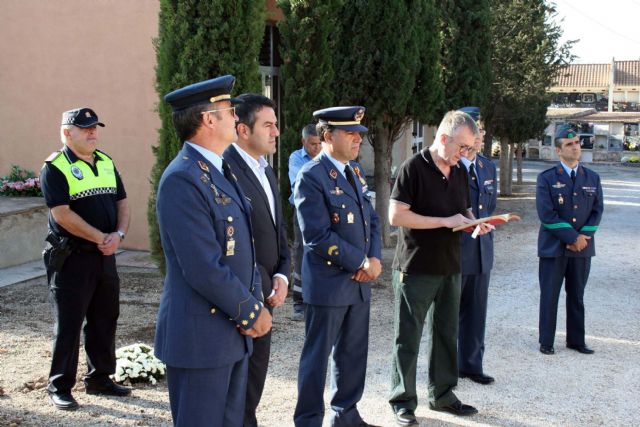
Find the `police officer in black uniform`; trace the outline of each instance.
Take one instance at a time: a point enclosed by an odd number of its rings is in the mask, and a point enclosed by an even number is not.
[[[62,150],[54,152],[45,162],[40,175],[42,190],[49,210],[49,246],[44,252],[54,312],[55,321],[52,363],[47,390],[54,405],[59,409],[72,410],[79,406],[71,394],[76,378],[81,328],[85,320],[84,332],[88,371],[84,378],[87,393],[123,396],[130,394],[131,390],[113,383],[109,376],[116,371],[115,338],[117,320],[119,315],[119,281],[114,254],[128,230],[130,214],[125,190],[119,174],[111,158],[97,149],[97,126],[105,127],[91,108],[77,108],[63,113],[61,129]]]

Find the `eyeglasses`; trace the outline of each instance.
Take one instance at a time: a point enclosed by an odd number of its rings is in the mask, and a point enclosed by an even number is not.
[[[474,146],[462,145],[453,143],[457,146],[460,153],[464,154],[467,153],[472,154],[477,151],[476,150]]]
[[[234,115],[235,115],[235,106],[231,106],[231,107],[222,108],[218,109],[214,109],[210,110],[202,111],[201,114],[204,114],[208,113],[226,111],[231,110],[231,114]]]

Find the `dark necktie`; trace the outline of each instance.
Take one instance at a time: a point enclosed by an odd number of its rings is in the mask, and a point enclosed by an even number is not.
[[[575,183],[576,175],[575,170],[571,170],[570,176],[573,183]]]
[[[344,170],[345,176],[347,180],[350,184],[356,193],[357,194],[358,192],[356,184],[350,167],[347,163]]]
[[[469,167],[469,174],[472,180],[475,182],[477,181],[477,176],[475,172],[475,168],[474,163],[471,163]]]
[[[232,183],[235,181],[232,174],[231,169],[228,162],[227,161],[223,159],[222,162],[222,167],[223,173],[225,177],[228,181]]]

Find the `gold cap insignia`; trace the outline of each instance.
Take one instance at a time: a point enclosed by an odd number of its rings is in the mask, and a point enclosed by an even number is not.
[[[364,109],[359,109],[354,115],[354,121],[360,122],[363,119],[364,115]]]

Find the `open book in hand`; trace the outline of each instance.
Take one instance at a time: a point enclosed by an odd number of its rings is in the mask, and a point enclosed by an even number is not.
[[[520,216],[516,214],[512,213],[504,213],[506,214],[495,215],[488,217],[480,218],[468,223],[459,226],[452,229],[453,232],[462,231],[469,232],[473,232],[476,226],[480,224],[487,224],[496,225],[506,223],[512,221],[517,221],[521,220]]]

